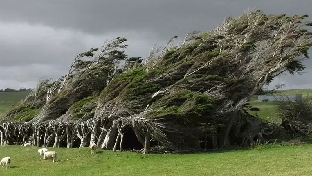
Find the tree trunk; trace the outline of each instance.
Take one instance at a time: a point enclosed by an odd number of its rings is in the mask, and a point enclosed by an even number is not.
[[[1,140],[0,145],[3,146],[3,132],[0,132],[0,136]]]
[[[148,154],[150,150],[150,134],[148,131],[145,135],[145,139],[144,148],[143,154]]]
[[[82,123],[78,126],[77,131],[78,132],[77,135],[80,139],[81,140],[80,147],[86,147],[88,142],[88,138],[89,128],[86,123]]]
[[[40,128],[36,128],[36,134],[37,132],[36,137],[36,142],[37,140],[36,145],[38,147],[40,147],[40,136],[41,138]]]
[[[197,135],[194,140],[194,148],[197,150],[201,149],[200,148],[199,138]]]
[[[68,128],[70,128],[68,124],[66,127],[66,131],[67,139],[66,138],[67,142],[67,148],[72,148],[73,140],[72,131],[73,130]]]
[[[36,145],[37,147],[36,138],[37,133],[36,135],[36,130],[35,127],[32,133],[32,143],[35,147]]]
[[[207,150],[207,141],[208,143],[207,138],[207,133],[205,131],[204,136],[204,150]]]
[[[47,147],[47,143],[48,133],[48,129],[46,127],[45,131],[46,129],[44,136],[44,142],[43,146],[46,147]]]
[[[91,134],[90,142],[89,146],[90,146],[94,143],[95,145],[97,142],[96,138],[99,132],[100,128],[100,120],[94,120],[92,121]]]
[[[107,133],[107,132],[103,127],[102,130],[98,138],[97,145],[98,146],[103,146],[104,144],[104,140]]]
[[[233,117],[230,117],[230,119],[223,135],[221,138],[220,145],[222,147],[226,147],[230,145],[229,137],[229,133],[233,125],[235,120],[235,116],[231,116]]]
[[[217,136],[213,135],[212,136],[212,145],[213,149],[216,149],[218,144],[217,143]]]
[[[113,151],[117,151],[116,150],[120,136],[120,134],[118,134],[113,148]]]
[[[58,147],[59,147],[59,137],[57,133],[55,133],[55,140],[53,146],[53,148]]]
[[[122,151],[123,140],[124,138],[124,134],[121,134],[120,145],[120,151]]]
[[[113,146],[117,136],[118,131],[117,128],[118,122],[114,120],[112,125],[110,129],[109,130],[106,135],[102,146],[101,147],[101,148],[112,149],[113,149]]]
[[[136,127],[134,120],[132,124],[133,126],[133,130],[139,142],[144,146],[144,142],[145,143],[143,138],[141,136],[137,128],[137,125]]]
[[[52,146],[53,139],[54,137],[54,133],[53,133],[49,135],[46,141],[47,142],[46,146],[47,144],[47,147]]]

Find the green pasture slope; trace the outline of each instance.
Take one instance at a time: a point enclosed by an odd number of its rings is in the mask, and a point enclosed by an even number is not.
[[[0,118],[7,112],[8,112],[13,105],[21,100],[27,96],[29,92],[0,92]]]
[[[257,96],[254,96],[252,100],[250,102],[251,105],[260,109],[260,111],[256,114],[261,118],[267,120],[271,122],[278,123],[280,122],[280,120],[277,116],[277,109],[279,102],[261,102],[257,101]],[[287,95],[302,94],[302,96],[303,98],[312,97],[312,89],[294,89],[290,90],[280,90],[275,94],[283,95]],[[252,112],[252,114],[255,114],[255,112]]]
[[[149,176],[153,175],[158,176],[187,176],[191,175],[198,176],[230,176],[234,175],[245,176],[262,176],[266,175],[277,176],[282,176],[295,175],[306,176],[311,175],[312,171],[312,145],[290,146],[259,146],[253,149],[245,150],[222,151],[206,153],[188,154],[150,154],[144,155],[131,152],[116,152],[105,150],[100,150],[95,154],[91,155],[89,148],[47,148],[50,150],[55,150],[58,154],[58,160],[54,163],[50,160],[43,160],[37,152],[38,147],[7,146],[0,146],[0,157],[11,156],[11,168],[7,169],[0,167],[0,176],[13,176],[17,175],[26,176],[39,176],[43,175],[54,176],[102,176],[106,175],[111,176]]]

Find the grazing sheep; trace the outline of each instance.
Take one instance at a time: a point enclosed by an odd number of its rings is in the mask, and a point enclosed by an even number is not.
[[[48,149],[44,148],[40,148],[42,149],[38,149],[38,151],[39,155],[43,155],[44,153],[48,151]]]
[[[32,145],[31,142],[26,142],[28,143],[24,142],[26,143],[22,144],[22,146],[27,147],[27,146],[31,146]]]
[[[5,157],[1,159],[0,165],[4,167],[5,165],[7,169],[9,165],[10,165],[11,161],[10,157]]]
[[[54,163],[55,161],[57,156],[57,152],[53,151],[46,151],[48,152],[44,152],[43,157],[44,160],[50,158],[52,158]]]
[[[98,147],[95,143],[93,143],[90,145],[91,153],[92,154],[96,153],[95,152]]]

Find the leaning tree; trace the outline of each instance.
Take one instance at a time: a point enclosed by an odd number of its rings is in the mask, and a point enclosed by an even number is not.
[[[43,92],[47,97],[37,113],[28,123],[36,126],[50,120],[55,120],[55,125],[67,123],[59,127],[48,125],[45,130],[51,141],[48,145],[63,146],[67,142],[72,146],[87,146],[89,142],[94,142],[105,149],[143,149],[144,154],[152,150],[196,150],[204,148],[214,148],[219,146],[240,145],[248,145],[257,140],[266,140],[272,137],[274,126],[249,114],[250,107],[248,102],[265,84],[269,84],[273,78],[285,72],[293,74],[304,70],[303,60],[308,58],[308,49],[312,46],[311,34],[307,27],[312,25],[312,23],[305,21],[306,15],[294,15],[294,16],[266,14],[258,10],[248,12],[236,18],[230,17],[215,29],[207,32],[195,32],[189,33],[181,44],[174,46],[169,44],[178,37],[174,36],[165,48],[152,50],[148,58],[129,57],[124,53],[127,47],[125,38],[118,38],[108,43],[100,50],[92,48],[88,51],[77,56],[68,74],[60,79],[48,85],[49,89]],[[18,117],[20,111],[13,110],[9,114],[11,118]],[[24,107],[23,114],[28,109]]]

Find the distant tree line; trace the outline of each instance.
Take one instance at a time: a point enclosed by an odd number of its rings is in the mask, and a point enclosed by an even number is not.
[[[0,92],[25,92],[33,90],[30,88],[26,89],[28,88],[13,89],[14,88],[7,88],[5,89],[0,89]]]

